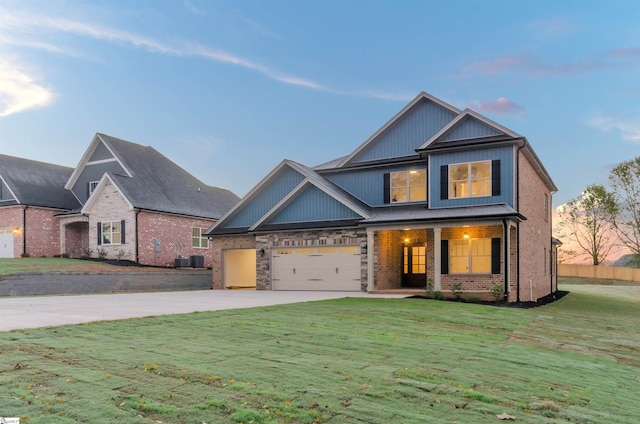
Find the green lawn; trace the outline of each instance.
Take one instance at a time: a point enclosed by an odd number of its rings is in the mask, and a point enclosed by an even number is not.
[[[0,333],[0,416],[22,417],[22,423],[479,423],[498,422],[497,414],[508,413],[519,423],[636,423],[640,412],[640,331],[639,300],[575,291],[554,303],[529,310],[419,299],[356,298],[241,310],[189,314]]]

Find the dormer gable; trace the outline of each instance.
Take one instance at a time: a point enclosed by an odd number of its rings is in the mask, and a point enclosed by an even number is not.
[[[507,128],[485,117],[470,109],[465,109],[452,120],[429,138],[426,142],[415,150],[419,152],[430,149],[450,146],[455,142],[464,141],[465,145],[505,139],[511,139],[522,138],[522,136]]]

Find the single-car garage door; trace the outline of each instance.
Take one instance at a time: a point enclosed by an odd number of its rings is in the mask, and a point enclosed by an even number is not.
[[[285,248],[272,248],[272,290],[320,290],[343,291],[361,291],[361,267],[359,246],[324,246]]]
[[[9,228],[0,228],[0,258],[14,258],[14,238],[13,229]]]

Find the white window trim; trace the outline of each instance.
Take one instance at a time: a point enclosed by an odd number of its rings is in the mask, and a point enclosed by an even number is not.
[[[100,181],[90,181],[89,184],[89,197],[91,196],[97,187]]]
[[[486,275],[491,275],[491,262],[490,263],[489,270],[485,272],[479,272],[473,271],[472,266],[473,259],[474,257],[472,248],[471,248],[473,240],[489,240],[489,255],[481,255],[484,257],[488,256],[490,261],[491,261],[491,238],[483,237],[478,238],[460,239],[452,239],[448,242],[450,243],[453,241],[462,241],[468,243],[468,271],[466,272],[453,271],[451,250],[449,253],[449,266],[450,274],[469,275],[467,274]]]
[[[102,239],[101,241],[101,245],[106,246],[113,246],[122,245],[122,235],[121,220],[115,221],[101,221],[101,235]],[[113,229],[114,223],[120,228],[116,233],[112,230],[108,233],[111,237],[109,242],[105,242],[105,233],[104,228],[105,224],[110,224],[110,228]],[[116,234],[120,237],[120,242],[116,243],[113,242],[113,235]]]
[[[208,237],[202,235],[207,232],[207,228],[197,227],[192,227],[192,248],[197,249],[209,249],[210,245]],[[199,229],[199,236],[197,237],[193,235],[193,230],[195,229]],[[199,245],[194,247],[194,243],[193,243],[196,238],[200,239],[199,240]],[[206,246],[203,246],[203,243],[206,243]]]
[[[394,171],[389,174],[390,182],[389,181],[390,199],[390,203],[393,204],[418,203],[427,201],[427,172],[426,168],[418,168],[402,171]],[[425,185],[416,185],[412,186],[410,183],[410,174],[415,171],[424,171]],[[393,192],[394,188],[405,188],[406,190],[408,200],[404,201],[393,201]],[[407,184],[404,186],[392,186],[393,178],[393,174],[401,174],[399,173],[407,174]],[[411,187],[424,187],[424,198],[419,200],[411,200]]]
[[[478,160],[480,161],[463,162],[451,164],[448,165],[448,199],[463,199],[470,198],[491,197],[491,187],[493,175],[492,174],[492,160]],[[465,196],[454,196],[452,192],[452,182],[461,182],[465,180],[451,180],[451,167],[456,166],[465,165],[466,163],[468,169],[467,176],[468,191],[469,195]],[[489,177],[481,179],[471,179],[471,165],[475,163],[489,163]],[[489,180],[489,193],[480,195],[473,195],[471,189],[472,181],[479,181],[482,180]]]

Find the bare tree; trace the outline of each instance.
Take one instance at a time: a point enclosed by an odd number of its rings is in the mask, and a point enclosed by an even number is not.
[[[575,242],[577,246],[575,252],[576,256],[588,256],[595,267],[605,261],[614,244],[611,236],[614,230],[614,218],[617,213],[617,205],[614,194],[607,191],[603,185],[589,185],[577,198],[575,198],[558,208],[558,213],[561,219],[559,226],[564,236]]]
[[[620,240],[623,245],[630,249],[634,257],[634,262],[640,263],[640,156],[634,159],[622,162],[612,170],[609,177],[618,207],[618,211],[613,222]]]

